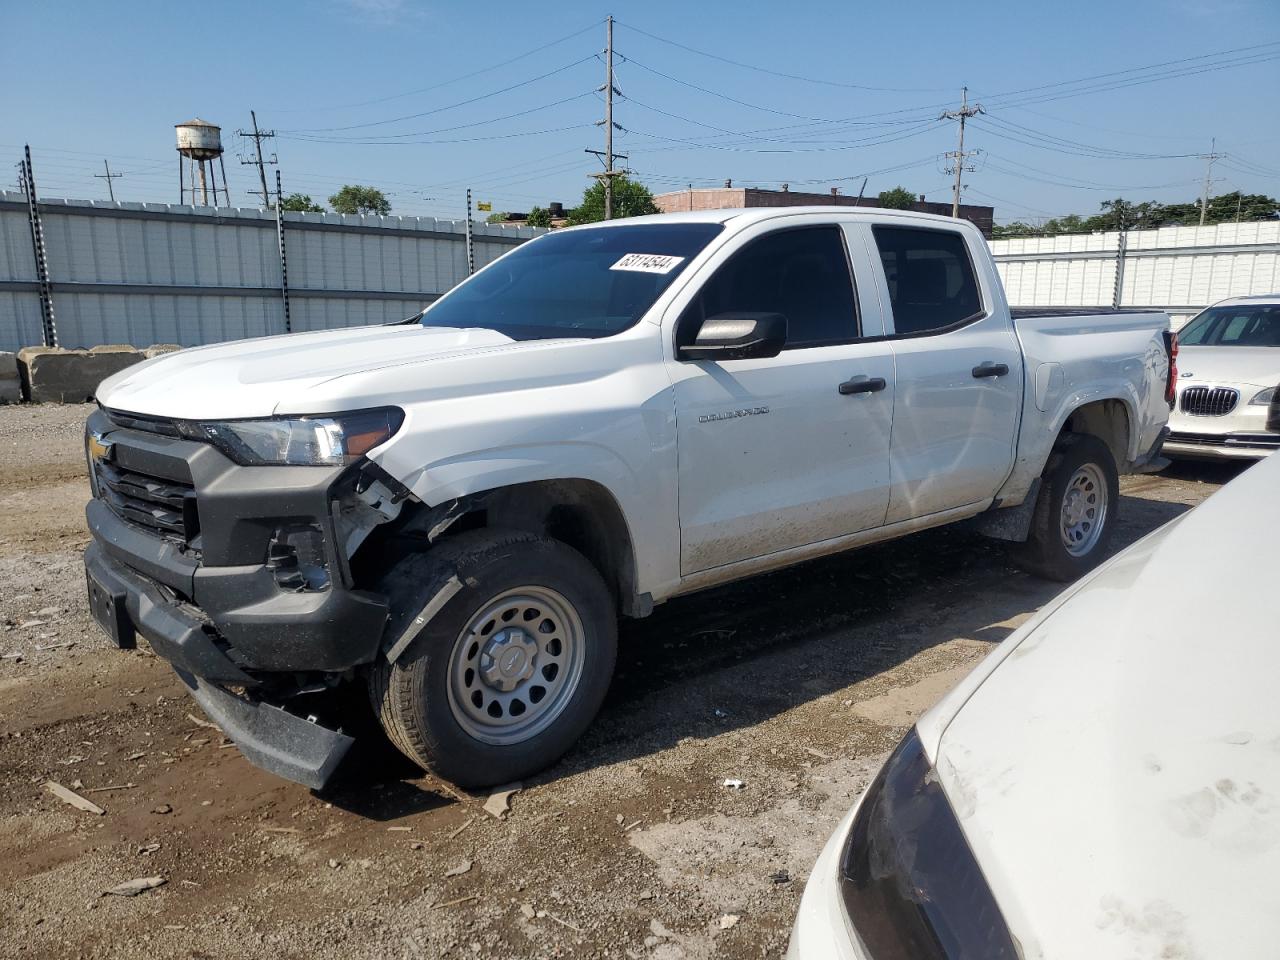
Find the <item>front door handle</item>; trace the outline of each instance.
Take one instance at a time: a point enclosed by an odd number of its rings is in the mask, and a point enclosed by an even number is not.
[[[1007,364],[1001,363],[985,362],[971,369],[973,378],[985,378],[1006,376],[1009,372],[1009,368]]]
[[[884,378],[868,378],[864,376],[858,376],[839,384],[838,391],[841,395],[847,395],[878,392],[886,389],[887,383]]]

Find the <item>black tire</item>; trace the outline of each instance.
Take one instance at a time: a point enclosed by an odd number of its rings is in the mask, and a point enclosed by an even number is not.
[[[1119,499],[1117,467],[1109,447],[1095,436],[1082,434],[1065,434],[1056,444],[1044,471],[1027,541],[1016,545],[1013,551],[1014,562],[1029,572],[1047,579],[1063,582],[1074,581],[1098,565],[1105,556],[1117,518]],[[1080,469],[1091,464],[1098,468],[1105,486],[1106,508],[1100,530],[1086,552],[1076,555],[1069,550],[1061,529],[1062,511],[1070,482]]]
[[[392,665],[381,654],[369,672],[369,690],[373,708],[392,743],[405,755],[429,771],[464,788],[487,787],[519,780],[552,765],[574,744],[596,715],[608,688],[616,661],[617,623],[612,598],[600,574],[581,554],[562,543],[525,532],[487,529],[462,533],[422,553],[403,558],[385,577],[382,586],[392,599],[393,615],[385,635],[393,643],[426,603],[455,576],[461,585]],[[571,606],[582,627],[584,649],[577,680],[547,727],[516,743],[491,743],[478,739],[461,724],[450,701],[451,658],[465,628],[493,600],[506,591],[528,586],[552,590]]]

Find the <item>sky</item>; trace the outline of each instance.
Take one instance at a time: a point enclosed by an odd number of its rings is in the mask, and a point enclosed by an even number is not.
[[[250,146],[237,135],[256,111],[288,193],[302,192],[321,202],[347,182],[384,190],[396,214],[461,218],[468,186],[496,211],[521,211],[556,200],[574,206],[601,163],[587,149],[603,150],[605,17],[615,15],[615,153],[654,192],[725,183],[855,194],[902,186],[931,200],[951,200],[945,153],[957,149],[957,124],[938,115],[959,106],[962,86],[986,112],[966,124],[965,201],[994,205],[998,221],[1094,212],[1108,198],[1181,202],[1198,197],[1212,148],[1211,191],[1280,194],[1280,3],[1275,0],[1187,0],[1051,3],[668,2],[621,5],[581,2],[420,2],[416,0],[226,0],[209,4],[0,0],[5,97],[0,106],[0,186],[13,190],[22,144],[30,143],[40,196],[106,199],[103,159],[123,176],[113,182],[117,200],[178,202],[173,125],[197,116],[221,126],[233,206],[256,206],[257,170],[240,162]]]

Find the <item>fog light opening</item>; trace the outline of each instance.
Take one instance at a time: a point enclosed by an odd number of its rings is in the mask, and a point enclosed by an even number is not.
[[[327,590],[330,584],[330,577],[322,533],[318,525],[310,524],[277,528],[268,546],[266,563],[281,588],[295,592]]]

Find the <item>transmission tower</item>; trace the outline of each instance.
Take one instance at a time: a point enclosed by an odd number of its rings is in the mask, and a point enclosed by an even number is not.
[[[945,169],[946,174],[954,173],[952,217],[959,218],[959,212],[963,172],[973,172],[976,168],[968,162],[969,158],[977,155],[980,151],[966,151],[964,146],[965,124],[968,118],[985,113],[985,109],[979,104],[969,105],[967,98],[967,86],[962,91],[962,103],[959,110],[943,112],[938,119],[959,120],[958,150],[945,153],[945,158],[951,162]]]

